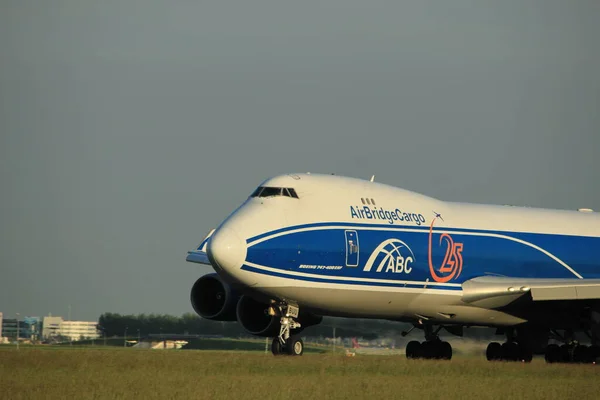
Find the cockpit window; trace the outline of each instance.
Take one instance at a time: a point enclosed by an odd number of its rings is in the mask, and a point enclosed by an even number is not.
[[[250,197],[267,197],[282,196],[295,198],[299,198],[294,188],[290,188],[268,187],[258,187],[255,191]]]
[[[281,196],[282,194],[282,188],[270,187],[264,187],[259,196],[260,197],[264,197]]]

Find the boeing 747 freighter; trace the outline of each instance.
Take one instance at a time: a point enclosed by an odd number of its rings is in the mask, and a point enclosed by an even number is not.
[[[385,319],[410,323],[424,333],[424,341],[410,341],[405,349],[407,358],[452,358],[452,346],[438,336],[441,329],[460,336],[464,327],[494,327],[506,336],[506,341],[489,343],[486,351],[488,360],[531,361],[534,353],[544,352],[547,362],[590,362],[599,357],[600,331],[600,215],[590,210],[568,211],[446,202],[381,183],[332,175],[290,174],[267,179],[187,257],[187,261],[211,265],[216,272],[200,277],[192,287],[191,301],[196,313],[205,318],[224,321],[238,321],[250,334],[272,337],[272,354],[302,355],[304,346],[299,334],[304,328],[319,323],[323,316],[335,316]],[[582,332],[588,335],[592,346],[580,345],[574,337]]]

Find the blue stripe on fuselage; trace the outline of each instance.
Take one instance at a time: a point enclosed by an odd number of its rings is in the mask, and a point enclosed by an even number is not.
[[[366,278],[425,281],[432,278],[427,260],[429,226],[389,226],[377,224],[365,224],[330,222],[291,226],[257,235],[248,240],[248,262],[285,271],[288,277],[295,272],[317,272],[328,279],[339,277],[362,279]],[[440,241],[440,233],[448,232],[456,243],[463,243],[462,256],[464,263],[460,276],[448,283],[461,283],[476,276],[491,275],[530,278],[576,278],[578,273],[585,278],[599,277],[599,270],[594,251],[600,244],[600,238],[566,235],[477,230],[439,227],[434,229],[432,252],[433,264],[440,266],[445,257],[446,248]],[[397,238],[407,244],[415,254],[410,275],[375,270],[363,271],[366,262],[377,245],[388,238]],[[345,266],[346,259],[345,255],[346,247],[344,232],[347,228],[358,231],[359,252],[360,265],[356,268]],[[298,266],[307,264],[343,267],[339,269],[314,271],[300,270]]]
[[[401,283],[397,282],[374,282],[370,281],[348,280],[334,279],[326,277],[316,277],[290,273],[270,271],[265,269],[253,267],[246,264],[244,264],[241,269],[247,271],[269,276],[298,280],[312,282],[351,285],[388,287],[407,288],[446,290],[459,291],[463,288],[459,286],[432,286],[431,284],[424,282],[423,283],[419,282],[412,283],[412,282]]]

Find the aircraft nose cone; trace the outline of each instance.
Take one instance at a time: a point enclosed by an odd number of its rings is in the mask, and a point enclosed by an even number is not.
[[[221,227],[212,235],[208,243],[207,250],[207,254],[214,267],[231,272],[240,268],[245,260],[247,251],[246,244],[231,228],[225,227]]]

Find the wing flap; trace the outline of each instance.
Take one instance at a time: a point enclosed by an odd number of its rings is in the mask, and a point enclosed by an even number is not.
[[[540,301],[563,300],[579,300],[600,299],[600,283],[597,279],[592,282],[578,280],[570,283],[556,282],[554,285],[548,284],[538,287],[532,287],[531,291],[533,301]]]
[[[470,279],[463,283],[463,301],[476,306],[488,308],[499,308],[507,305],[518,298],[526,295],[531,297],[533,302],[564,300],[581,300],[600,299],[600,279],[548,279],[514,278],[487,276]]]
[[[565,286],[567,287],[558,286],[556,287],[544,287],[534,288],[532,291],[532,299],[535,301],[566,300],[573,300],[577,299],[577,289],[574,287]]]
[[[578,299],[600,299],[600,283],[595,285],[577,287],[577,293]]]

